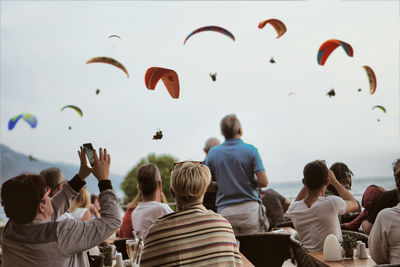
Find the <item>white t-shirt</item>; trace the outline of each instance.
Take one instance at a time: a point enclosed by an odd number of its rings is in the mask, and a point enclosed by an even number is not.
[[[131,215],[132,219],[132,224],[134,231],[147,231],[148,229],[154,222],[157,219],[161,216],[173,212],[173,210],[166,204],[154,201],[150,201],[148,202],[139,202],[138,206],[134,210]]]
[[[319,197],[316,202],[315,201],[309,209],[303,200],[294,202],[290,206],[288,210],[288,216],[291,218],[295,228],[298,233],[300,241],[307,250],[311,252],[314,251],[322,251],[325,239],[330,234],[334,234],[339,240],[343,239],[338,216],[344,214],[346,210],[346,206],[345,202],[342,198],[335,196],[330,196],[326,197]]]
[[[87,208],[77,208],[71,212],[72,216],[77,220],[81,220],[84,215],[88,210]]]
[[[369,246],[369,251],[371,256],[377,264],[395,264],[393,263],[400,264],[400,202],[398,205],[392,208],[386,208],[379,212],[370,233],[368,242]]]
[[[57,220],[57,221],[61,221],[67,219],[75,219],[71,213],[67,212],[66,212],[61,215],[60,216]]]

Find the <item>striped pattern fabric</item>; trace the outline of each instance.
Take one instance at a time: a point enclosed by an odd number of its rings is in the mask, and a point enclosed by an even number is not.
[[[210,210],[206,210],[203,205],[198,205],[186,210],[172,213],[161,217],[151,226],[145,240],[145,245],[140,264],[141,267],[152,266],[150,267],[163,266],[243,266],[234,234],[230,223],[220,215]]]

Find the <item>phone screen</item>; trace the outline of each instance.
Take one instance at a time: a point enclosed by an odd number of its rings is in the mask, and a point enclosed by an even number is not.
[[[94,151],[93,147],[91,143],[86,143],[84,144],[83,145],[83,146],[85,150],[87,157],[91,166],[95,165],[94,164],[94,154],[93,150]]]

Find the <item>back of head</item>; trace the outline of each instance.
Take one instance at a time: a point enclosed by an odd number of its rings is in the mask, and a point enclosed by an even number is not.
[[[400,170],[400,158],[396,159],[392,164],[392,165],[394,173],[396,173],[399,168]]]
[[[156,165],[151,163],[147,163],[149,164],[144,164],[140,166],[137,172],[138,185],[140,190],[143,194],[145,196],[149,196],[153,194],[156,190],[158,186],[158,182],[162,180],[161,179],[159,171]]]
[[[230,115],[226,115],[222,120],[220,124],[221,130],[222,135],[226,138],[224,139],[231,139],[233,138],[240,132],[241,126],[240,122],[235,114],[228,114]]]
[[[78,195],[72,202],[71,206],[69,210],[71,212],[75,210],[77,208],[89,208],[91,203],[90,200],[90,196],[88,191],[86,187],[84,186],[83,186],[80,191]]]
[[[1,190],[1,200],[6,216],[17,224],[24,224],[32,222],[37,213],[39,204],[44,196],[47,188],[45,179],[42,176],[33,174],[21,174],[3,183]]]
[[[94,194],[91,194],[90,197],[90,201],[93,205],[95,202],[95,201],[99,199],[98,195]]]
[[[311,190],[317,190],[321,188],[327,183],[328,179],[328,169],[326,165],[323,161],[317,160],[316,160],[309,163],[305,166],[303,171],[304,179],[304,184]]]
[[[184,209],[190,207],[194,205],[201,204],[203,196],[206,191],[209,184],[211,180],[211,174],[207,166],[199,162],[193,163],[195,162],[187,161],[174,168],[171,174],[171,187],[174,193],[176,199],[177,205],[179,209]]]
[[[208,152],[211,148],[220,144],[220,142],[217,138],[213,137],[212,137],[208,139],[207,138],[206,144],[205,142],[204,150],[207,155],[208,153]]]
[[[47,183],[47,186],[49,186],[51,190],[51,192],[50,197],[57,193],[59,185],[65,182],[66,180],[63,174],[60,169],[55,167],[51,167],[43,170],[40,173],[40,175],[44,177]]]

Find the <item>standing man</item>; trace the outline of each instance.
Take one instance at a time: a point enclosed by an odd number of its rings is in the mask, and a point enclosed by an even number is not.
[[[208,187],[203,200],[203,204],[206,208],[215,212],[217,212],[216,203],[215,205],[216,200],[216,196],[218,189],[214,178],[213,176],[209,186]],[[213,147],[219,145],[220,141],[216,138],[212,137],[208,139],[207,140],[203,149],[206,154],[206,158],[207,158],[209,150]]]
[[[134,231],[146,233],[148,229],[154,222],[159,217],[166,214],[174,212],[167,204],[161,202],[162,183],[161,176],[159,170],[155,164],[149,163],[140,166],[137,172],[137,176],[138,182],[137,186],[143,196],[143,200],[139,202],[137,206],[132,213],[131,217],[132,219],[132,224]]]
[[[259,197],[256,187],[267,187],[268,181],[259,153],[255,147],[245,143],[241,140],[242,132],[241,124],[235,114],[229,114],[223,118],[220,125],[222,134],[225,138],[224,143],[211,149],[206,160],[206,164],[210,169],[213,177],[215,177],[218,188],[216,203],[218,212],[228,220],[231,224],[235,234],[251,234],[260,233],[268,230],[269,224],[265,214],[265,210]],[[254,179],[255,175],[257,179]]]

